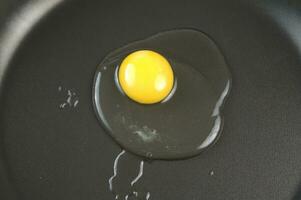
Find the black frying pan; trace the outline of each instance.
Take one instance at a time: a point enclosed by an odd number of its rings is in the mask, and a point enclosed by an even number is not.
[[[179,161],[156,161],[144,163],[144,175],[139,181],[140,190],[150,194],[150,199],[164,200],[233,199],[247,200],[262,199],[301,199],[301,44],[301,7],[298,0],[280,1],[241,1],[235,0],[169,1],[155,0],[151,1],[79,0],[0,0],[0,7],[0,152],[0,199],[7,200],[19,199],[26,200],[78,200],[114,199],[117,190],[126,190],[139,169],[139,163],[128,152],[119,163],[120,184],[113,195],[110,190],[108,180],[112,177],[114,160],[121,150],[104,131],[95,117],[91,99],[93,78],[97,66],[108,53],[121,46],[166,30],[178,28],[191,28],[200,30],[211,36],[220,47],[229,64],[233,79],[232,90],[224,110],[225,122],[223,132],[218,142],[210,149],[191,159]],[[127,199],[136,199],[133,195]]]

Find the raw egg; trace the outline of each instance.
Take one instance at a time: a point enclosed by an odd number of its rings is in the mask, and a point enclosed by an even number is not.
[[[223,120],[221,110],[225,100],[230,91],[231,77],[225,58],[215,43],[205,34],[199,31],[187,29],[181,29],[159,33],[145,39],[130,43],[108,54],[97,68],[93,88],[93,99],[96,113],[102,125],[110,136],[123,148],[135,154],[152,159],[182,159],[197,155],[216,141],[222,130]]]

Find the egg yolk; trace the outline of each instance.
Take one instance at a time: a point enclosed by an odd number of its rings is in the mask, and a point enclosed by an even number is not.
[[[148,50],[139,50],[128,55],[122,62],[119,68],[118,74],[118,78],[119,82],[121,88],[128,97],[133,100],[139,103],[144,104],[152,104],[157,103],[163,100],[168,96],[171,91],[173,87],[174,81],[174,76],[172,68],[169,62],[163,56],[156,52]]]

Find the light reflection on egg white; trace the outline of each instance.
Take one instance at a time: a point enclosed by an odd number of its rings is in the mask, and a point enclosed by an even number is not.
[[[220,109],[222,106],[226,97],[229,92],[230,86],[230,81],[228,81],[226,86],[220,97],[217,102],[213,111],[212,116],[212,117],[216,117],[215,121],[210,133],[203,143],[198,147],[198,149],[202,149],[207,147],[214,142],[218,135],[221,130],[221,121],[222,123]]]
[[[100,71],[97,75],[94,88],[94,100],[95,106],[100,118],[101,118],[101,120],[104,124],[105,127],[110,131],[111,131],[111,128],[105,117],[101,107],[100,104],[100,93],[99,95],[100,90],[99,90],[101,78],[101,73]]]

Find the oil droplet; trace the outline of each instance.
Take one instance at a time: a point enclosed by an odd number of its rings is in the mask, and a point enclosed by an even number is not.
[[[59,108],[64,109],[68,107],[69,108],[74,108],[78,106],[79,102],[79,98],[76,92],[71,90],[72,89],[64,89],[61,85],[60,87],[59,85],[58,90],[60,93],[64,91],[65,92],[61,95],[65,95],[63,97],[63,102],[59,104]]]

